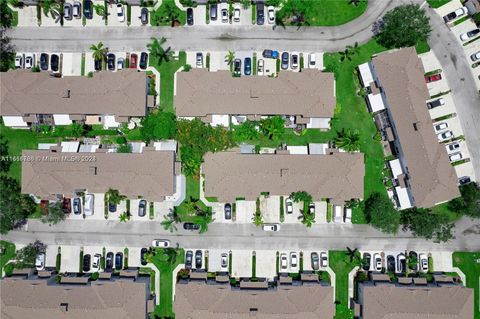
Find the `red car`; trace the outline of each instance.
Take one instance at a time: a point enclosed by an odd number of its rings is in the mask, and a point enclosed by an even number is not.
[[[442,79],[442,78],[441,74],[433,74],[435,75],[425,76],[425,80],[427,84],[428,83],[438,81]]]
[[[130,57],[130,68],[134,68],[135,69],[137,68],[137,64],[138,58],[137,54],[131,54]]]

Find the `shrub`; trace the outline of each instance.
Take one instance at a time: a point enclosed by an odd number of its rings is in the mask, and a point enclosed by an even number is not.
[[[90,277],[90,280],[95,281],[99,278],[99,273],[97,272],[93,273],[92,273]]]

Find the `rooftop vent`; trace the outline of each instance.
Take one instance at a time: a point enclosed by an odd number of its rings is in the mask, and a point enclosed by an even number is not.
[[[258,308],[250,308],[249,311],[250,316],[256,316],[258,311]]]
[[[68,89],[66,90],[65,90],[62,97],[65,98],[70,98],[70,92],[72,92]]]
[[[91,174],[93,175],[97,175],[97,167],[95,166],[91,166],[90,169]]]
[[[413,122],[413,127],[415,131],[418,131],[421,127],[421,123],[419,122],[415,122],[414,124]]]
[[[68,312],[68,308],[69,304],[67,303],[60,303],[60,308],[62,312]]]
[[[286,168],[282,168],[284,169],[280,169],[280,177],[283,177],[288,175],[288,169]]]

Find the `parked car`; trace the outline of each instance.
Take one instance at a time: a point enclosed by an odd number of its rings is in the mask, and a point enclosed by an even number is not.
[[[123,267],[123,253],[119,252],[118,251],[115,255],[115,269],[117,270],[121,270]]]
[[[315,212],[315,205],[313,202],[309,204],[308,211],[309,214],[314,214]]]
[[[273,6],[269,6],[267,9],[268,15],[268,23],[271,24],[275,24],[275,10]]]
[[[256,10],[256,19],[257,25],[263,25],[264,23],[264,4],[260,2],[261,3],[257,3]]]
[[[463,41],[466,41],[474,37],[475,37],[480,34],[480,29],[478,28],[467,32],[460,35],[460,39]]]
[[[117,208],[117,205],[114,203],[109,202],[108,205],[108,210],[111,214],[112,213],[116,212]]]
[[[288,261],[287,256],[284,252],[283,254],[281,254],[280,258],[280,262],[281,270],[286,270],[288,266]]]
[[[381,271],[383,266],[382,263],[382,259],[380,255],[381,254],[376,253],[374,256],[375,267],[375,271]]]
[[[439,99],[434,100],[430,102],[427,102],[427,105],[428,109],[432,109],[434,108],[445,104],[445,100],[443,98],[439,98]]]
[[[459,152],[454,154],[449,155],[450,162],[454,162],[462,159],[463,158],[462,153]]]
[[[114,256],[113,252],[109,252],[106,254],[105,265],[105,271],[107,272],[111,272],[113,268],[113,260]]]
[[[324,268],[328,266],[328,256],[327,252],[321,252],[320,255],[320,263],[322,268]]]
[[[263,59],[259,59],[257,65],[257,75],[263,76],[264,74],[264,61]]]
[[[217,20],[217,4],[211,4],[210,7],[210,20],[215,21]]]
[[[280,225],[278,224],[263,224],[262,229],[265,231],[275,231],[275,232],[280,230]]]
[[[24,68],[24,55],[22,54],[16,54],[15,63],[15,67],[18,68]]]
[[[117,3],[116,8],[117,6],[117,17],[119,22],[124,22],[125,20],[124,8],[122,4],[121,3]]]
[[[47,53],[41,53],[40,58],[40,69],[47,72],[49,63],[49,57]]]
[[[201,52],[197,52],[196,55],[196,67],[198,68],[202,68],[203,66],[203,54]]]
[[[195,255],[195,267],[198,269],[202,268],[202,255],[203,255],[201,250],[196,250]]]
[[[233,21],[236,22],[240,22],[240,8],[235,8],[234,10],[233,17]]]
[[[191,8],[187,8],[187,25],[192,26],[194,24],[193,9]]]
[[[200,229],[200,225],[195,223],[187,222],[183,224],[183,228],[186,230],[198,230]]]
[[[222,23],[228,23],[229,20],[228,13],[227,9],[222,9],[221,12],[221,19]]]
[[[94,195],[92,194],[87,194],[85,195],[84,208],[84,213],[86,216],[90,216],[94,214]]]
[[[193,252],[194,251],[188,250],[186,253],[185,261],[185,265],[186,269],[190,269],[192,268]]]
[[[50,59],[50,66],[52,71],[57,72],[59,71],[59,56],[56,54],[51,54]]]
[[[221,268],[225,270],[228,269],[228,254],[226,253],[222,253],[221,256]]]
[[[83,266],[82,268],[83,272],[87,272],[90,271],[91,261],[91,255],[89,254],[85,254],[83,257]]]
[[[224,206],[225,221],[226,220],[231,220],[232,218],[232,207],[230,203],[226,203]]]
[[[115,54],[111,53],[110,52],[107,56],[107,67],[109,71],[114,71],[115,69]]]
[[[45,253],[41,252],[42,253],[37,254],[35,261],[35,267],[37,271],[40,271],[44,270],[45,266]]]
[[[440,123],[434,126],[435,130],[438,132],[444,130],[448,128],[448,123],[444,122],[443,122],[441,123]]]
[[[148,253],[148,249],[146,248],[142,248],[141,250],[140,259],[141,265],[145,266],[148,263],[146,259],[146,254]]]
[[[472,61],[475,61],[480,60],[480,51],[478,52],[477,52],[471,55],[470,57]]]
[[[94,272],[98,272],[100,268],[101,255],[99,254],[95,254],[93,258],[92,265],[92,271]]]
[[[118,58],[117,61],[117,70],[122,70],[124,68],[125,62],[124,58]]]
[[[135,68],[133,69],[137,68],[138,55],[134,53],[130,55],[130,68]]]
[[[471,181],[470,177],[466,176],[464,176],[458,179],[459,185],[464,185],[470,183]]]
[[[73,211],[75,215],[77,215],[81,214],[81,199],[77,197],[73,199]]]
[[[402,253],[401,253],[397,255],[397,271],[398,273],[402,273],[406,271],[406,258],[404,254]]]
[[[281,56],[281,69],[285,70],[288,69],[289,63],[289,56],[288,52],[283,52]]]
[[[390,272],[394,273],[396,269],[395,268],[395,257],[392,255],[388,255],[387,258],[387,271]]]
[[[35,67],[36,63],[35,62],[35,54],[31,53],[26,53],[25,56],[25,67],[26,69],[30,69],[34,67]]]
[[[370,270],[371,262],[371,255],[368,253],[364,253],[363,256],[363,260],[364,258],[365,262],[362,267],[365,271],[369,271]]]
[[[145,70],[147,68],[148,64],[148,53],[144,52],[142,52],[140,56],[140,60],[139,65],[140,69]]]
[[[244,74],[248,76],[251,75],[251,59],[250,57],[246,57],[244,60]]]
[[[234,62],[234,73],[239,74],[240,74],[241,70],[241,59],[235,59]]]
[[[72,209],[71,208],[71,199],[64,196],[62,204],[64,213],[67,214],[71,213]]]
[[[72,4],[70,3],[65,3],[64,6],[64,19],[68,20],[72,20]]]
[[[420,254],[419,256],[420,270],[424,272],[427,272],[428,270],[428,259],[426,255],[424,254]]]
[[[308,61],[309,65],[310,68],[314,68],[316,65],[316,57],[315,53],[310,53],[308,57]]]
[[[152,241],[152,247],[157,247],[166,248],[170,247],[170,241],[166,239],[156,239]]]
[[[444,16],[443,18],[445,22],[446,23],[464,15],[467,13],[468,13],[468,11],[466,7],[462,7]]]
[[[266,49],[262,52],[262,56],[265,58],[269,58],[276,59],[279,57],[279,53],[278,51]]]
[[[143,8],[141,9],[140,18],[142,25],[147,25],[149,20],[149,10],[147,8]]]
[[[292,69],[296,69],[298,68],[299,58],[299,54],[296,52],[292,52],[291,55],[291,67]]]
[[[460,148],[460,144],[458,143],[454,143],[446,145],[447,152],[450,153],[450,152],[458,150]]]
[[[418,258],[418,254],[414,251],[410,251],[409,253],[409,257],[411,261],[415,260],[416,261],[415,263],[411,262],[409,264],[409,268],[414,271],[417,271],[418,269],[418,262],[419,262]]]
[[[86,19],[92,19],[93,17],[93,4],[91,0],[86,0],[84,3],[84,15]]]
[[[319,268],[319,257],[318,253],[314,252],[312,253],[311,254],[311,266],[313,270],[318,270]]]
[[[442,133],[437,134],[437,136],[440,141],[448,139],[453,137],[453,133],[451,131],[447,131]]]
[[[138,216],[140,217],[144,217],[146,214],[146,208],[147,204],[146,200],[141,200],[139,201],[138,212]]]
[[[441,80],[442,78],[441,74],[437,73],[439,74],[428,75],[430,76],[425,76],[425,79],[426,83],[429,83]]]
[[[76,19],[80,19],[81,17],[81,3],[78,1],[74,1],[73,3],[73,7],[72,14]]]
[[[293,201],[289,198],[288,197],[285,201],[286,210],[287,214],[292,214],[293,212]]]
[[[347,223],[351,223],[352,219],[352,209],[350,208],[345,207],[344,214],[344,222]]]
[[[290,266],[292,271],[296,271],[296,270],[298,266],[298,256],[296,252],[291,252],[290,255]]]

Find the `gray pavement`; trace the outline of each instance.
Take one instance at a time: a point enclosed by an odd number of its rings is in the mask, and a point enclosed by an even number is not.
[[[462,127],[476,176],[476,180],[480,182],[480,99],[470,67],[469,57],[464,54],[464,48],[445,24],[440,16],[431,9],[425,7],[427,13],[430,17],[430,22],[433,30],[428,42],[430,46],[440,63],[447,80],[452,93],[452,97],[456,107],[458,117]]]

